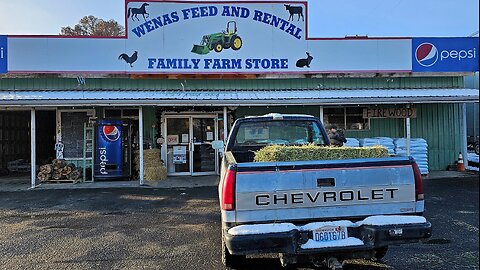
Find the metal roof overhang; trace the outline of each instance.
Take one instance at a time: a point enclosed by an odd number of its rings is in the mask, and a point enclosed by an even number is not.
[[[281,91],[263,90],[195,91],[187,91],[176,90],[160,91],[112,90],[108,91],[104,90],[78,90],[10,91],[6,90],[0,91],[0,107],[67,106],[108,106],[112,105],[125,106],[159,105],[164,106],[264,106],[287,105],[336,105],[343,104],[347,105],[370,104],[404,104],[427,103],[453,103],[478,102],[479,96],[479,89],[462,89],[373,89],[351,90],[303,90]]]

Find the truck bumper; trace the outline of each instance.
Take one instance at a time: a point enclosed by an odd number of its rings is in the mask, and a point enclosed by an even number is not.
[[[388,225],[382,226],[365,225],[353,228],[348,228],[348,233],[349,237],[354,237],[362,241],[364,245],[326,247],[318,248],[302,248],[303,245],[312,238],[312,232],[308,231],[292,230],[288,232],[242,235],[232,235],[227,232],[225,234],[225,243],[231,254],[240,255],[267,253],[299,254],[338,253],[343,251],[347,254],[353,252],[370,251],[391,245],[398,245],[408,243],[413,243],[427,239],[431,236],[432,226],[428,221],[424,223],[416,224]]]

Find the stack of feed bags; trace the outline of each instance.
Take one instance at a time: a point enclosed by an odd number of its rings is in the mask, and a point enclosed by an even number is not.
[[[428,174],[429,170],[428,163],[428,145],[425,139],[421,138],[411,138],[410,143],[410,154],[415,160],[422,174]],[[397,138],[394,140],[395,148],[395,153],[400,156],[407,156],[406,138]]]
[[[348,147],[359,147],[360,145],[360,143],[358,139],[354,138],[346,138],[347,142],[343,144],[343,146]]]
[[[394,155],[395,153],[395,144],[394,146],[393,138],[387,137],[375,137],[373,138],[365,138],[359,139],[360,145],[362,147],[369,147],[377,145],[383,146],[388,149],[388,154],[390,155]]]
[[[468,166],[465,166],[465,169],[468,170],[475,171],[479,171],[479,155],[478,155],[474,153],[467,153]]]

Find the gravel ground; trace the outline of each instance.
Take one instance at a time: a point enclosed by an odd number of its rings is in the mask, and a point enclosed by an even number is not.
[[[209,269],[224,269],[220,260],[220,221],[216,188],[205,187],[190,189],[145,189],[139,188],[123,189],[54,190],[11,192],[0,193],[0,269]],[[429,242],[392,247],[382,263],[359,260],[346,262],[344,269],[479,269],[479,230],[478,178],[451,179],[426,181],[425,186],[427,201],[426,217],[432,222],[434,229],[433,235]],[[278,259],[273,256],[248,259],[245,269],[279,269]]]

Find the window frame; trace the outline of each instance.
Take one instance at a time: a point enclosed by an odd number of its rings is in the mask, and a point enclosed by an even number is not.
[[[350,108],[359,108],[364,109],[369,107],[366,106],[347,106],[343,107],[340,107],[343,111],[342,115],[343,117],[343,124],[342,122],[343,127],[340,128],[342,128],[346,131],[370,131],[371,129],[371,123],[370,118],[367,118],[365,122],[368,126],[368,128],[358,129],[351,129],[347,128],[347,109]],[[332,123],[325,121],[326,117],[327,115],[327,118],[329,114],[325,112],[325,109],[333,109],[337,108],[338,109],[339,107],[323,107],[323,120],[322,118],[323,123],[328,123],[327,126]],[[359,115],[354,115],[357,116]]]

